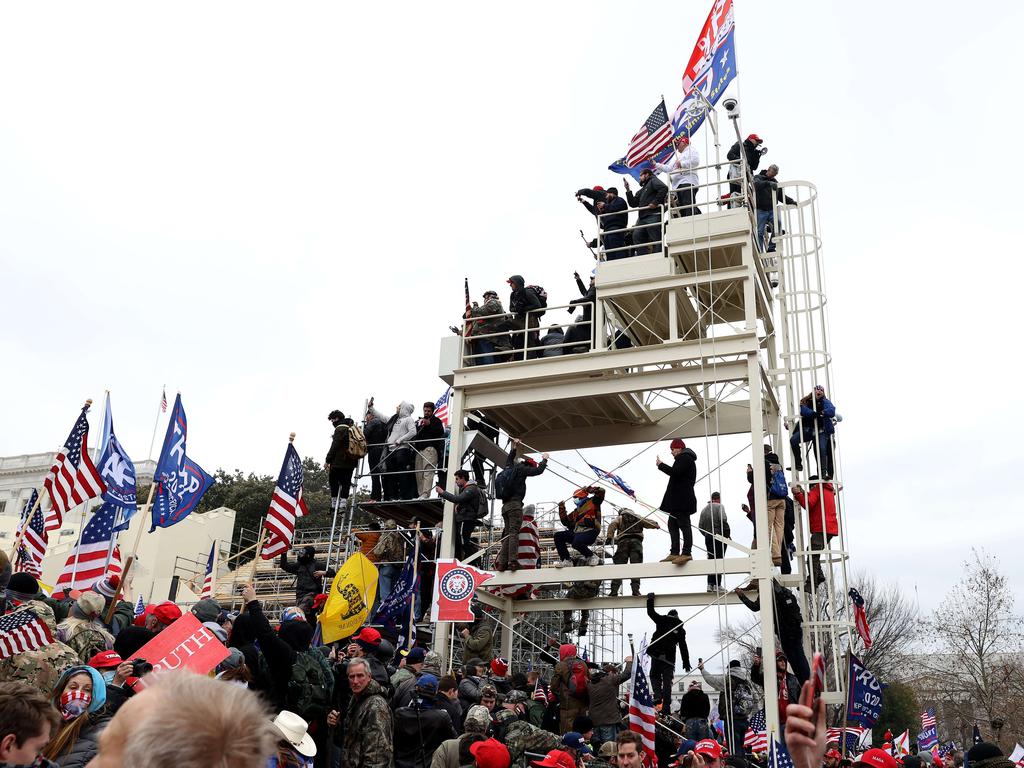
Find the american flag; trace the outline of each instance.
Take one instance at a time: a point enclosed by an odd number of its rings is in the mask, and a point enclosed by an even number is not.
[[[164,386],[162,393],[160,404],[161,412],[166,412],[168,406],[168,402],[166,394],[166,390]]]
[[[5,659],[19,653],[38,649],[54,642],[53,636],[45,622],[39,619],[33,611],[26,609],[0,616],[0,659]]]
[[[539,542],[539,533],[533,515],[526,514],[523,519],[519,534],[518,561],[520,570],[529,570],[537,568],[540,551]],[[515,599],[529,597],[537,592],[537,586],[526,584],[528,585],[511,585],[503,587],[494,587],[492,591],[498,595]]]
[[[115,546],[111,554],[111,558],[106,570],[106,576],[115,576],[120,577],[123,572],[122,560],[119,547]]]
[[[656,711],[653,697],[647,675],[644,669],[643,658],[646,654],[646,635],[641,643],[641,648],[637,660],[634,664],[628,713],[629,730],[639,734],[642,740],[645,763],[651,766],[659,765],[655,751],[656,725]]]
[[[55,593],[76,589],[87,589],[108,572],[108,555],[110,548],[116,508],[104,504],[93,516],[83,530],[78,544],[71,552],[55,585]],[[111,558],[111,572],[119,576],[120,570],[119,554],[115,548],[116,566],[115,559]]]
[[[922,730],[926,730],[930,728],[936,727],[936,723],[935,708],[929,708],[921,714],[921,718]]]
[[[746,750],[757,753],[764,752],[768,746],[766,719],[765,711],[762,709],[755,713],[751,718],[749,722],[748,728],[744,736],[744,741],[743,745]]]
[[[615,474],[606,472],[594,465],[588,463],[588,465],[599,479],[606,479],[613,483],[627,495],[635,500],[636,498],[634,490],[619,476]]]
[[[217,544],[215,540],[211,546],[206,568],[204,581],[200,596],[201,599],[207,599],[212,597],[214,576],[213,578],[215,555]]]
[[[33,490],[32,495],[26,504],[22,514],[22,526],[27,515],[31,512],[31,519],[23,534],[22,542],[19,548],[15,571],[28,573],[37,578],[42,574],[42,562],[48,546],[48,534],[45,529],[43,511],[37,506],[38,492]]]
[[[140,594],[136,603],[134,610],[134,617],[137,618],[142,615],[145,611],[145,603],[141,594]]]
[[[829,742],[838,742],[841,744],[845,741],[845,748],[847,752],[854,752],[862,745],[861,743],[867,728],[856,726],[846,726],[845,728],[841,727],[833,727],[827,729],[827,736],[826,740]]]
[[[938,747],[938,752],[939,756],[943,758],[952,752],[956,751],[956,746],[954,742],[949,742],[948,744],[942,745]]]
[[[434,414],[442,423],[445,427],[449,426],[449,405],[450,397],[452,390],[450,386],[441,397],[436,401],[435,406]]]
[[[546,705],[548,702],[548,696],[540,680],[538,678],[531,698]]]
[[[302,497],[303,471],[301,460],[293,444],[289,442],[282,467],[264,523],[266,534],[261,556],[266,561],[290,550],[297,519],[308,514],[308,509]]]
[[[795,764],[784,743],[781,743],[773,738],[771,748],[769,753],[768,768],[795,768]]]
[[[673,132],[673,127],[669,119],[663,99],[645,121],[641,127],[631,140],[624,163],[629,167],[635,167],[646,161],[650,155],[656,154],[667,145],[672,138]]]
[[[63,447],[59,450],[44,482],[44,486],[51,499],[51,507],[45,518],[45,527],[47,531],[59,529],[63,521],[63,515],[75,506],[102,494],[107,489],[88,454],[87,445],[89,427],[86,415],[89,406],[84,406]]]
[[[866,649],[870,649],[872,642],[870,634],[870,629],[867,620],[865,602],[863,598],[856,589],[851,588],[848,593],[853,605],[856,628],[863,642]]]

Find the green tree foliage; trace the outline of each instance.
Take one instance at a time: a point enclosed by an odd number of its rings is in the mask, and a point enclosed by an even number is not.
[[[879,719],[873,730],[873,743],[879,747],[884,741],[884,735],[887,730],[891,731],[894,738],[909,729],[912,742],[920,730],[920,720],[921,706],[913,689],[904,683],[894,681],[889,682],[883,693],[882,707]]]

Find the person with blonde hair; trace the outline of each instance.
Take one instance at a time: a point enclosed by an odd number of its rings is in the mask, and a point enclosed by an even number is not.
[[[145,677],[146,688],[123,705],[101,736],[98,753],[89,768],[178,768],[182,766],[217,766],[221,768],[262,768],[276,751],[283,732],[272,724],[269,713],[256,694],[241,687],[185,671],[150,674]]]

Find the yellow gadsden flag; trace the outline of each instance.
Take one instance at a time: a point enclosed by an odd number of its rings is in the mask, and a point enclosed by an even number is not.
[[[325,644],[353,635],[366,621],[377,591],[378,571],[371,561],[360,552],[356,552],[349,558],[338,572],[332,584],[327,602],[319,618],[322,628],[322,639]]]

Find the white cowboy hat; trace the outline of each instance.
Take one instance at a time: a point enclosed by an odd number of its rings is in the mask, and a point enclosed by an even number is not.
[[[316,756],[316,746],[313,739],[308,733],[308,723],[298,715],[286,710],[282,710],[272,723],[282,735],[284,739],[288,742],[301,754],[308,757]]]

